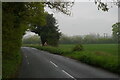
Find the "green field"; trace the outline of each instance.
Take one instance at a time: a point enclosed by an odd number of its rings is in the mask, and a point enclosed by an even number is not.
[[[62,45],[62,44],[58,46],[60,47],[55,47],[47,46],[43,47],[38,45],[25,45],[28,46],[33,47],[38,49],[48,51],[54,54],[56,54],[66,56],[80,61],[94,66],[100,67],[113,72],[120,74],[120,65],[118,63],[118,45],[116,44],[85,44],[83,45],[84,49],[83,51],[72,51],[72,50],[75,45],[74,44]]]
[[[116,44],[84,44],[83,46],[85,51],[95,52],[99,52],[104,53],[110,55],[116,55],[117,57],[118,53],[118,45]],[[69,50],[69,51],[76,45],[74,44],[66,44],[68,45],[61,44],[60,46],[59,44],[59,48],[60,48],[64,50]]]

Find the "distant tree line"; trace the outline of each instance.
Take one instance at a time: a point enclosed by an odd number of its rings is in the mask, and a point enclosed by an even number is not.
[[[35,35],[30,37],[24,38],[22,39],[22,43],[25,44],[41,44],[41,41],[38,35]]]
[[[82,36],[68,36],[63,34],[60,39],[59,42],[61,44],[116,44],[114,43],[119,44],[120,42],[120,22],[118,22],[112,25],[112,35],[110,36],[106,36],[108,35],[104,33],[104,36],[100,36],[99,34],[90,34]]]
[[[70,36],[64,35],[62,34],[59,40],[59,44],[113,44],[117,43],[117,40],[113,38],[115,37],[109,36],[101,36],[98,34],[91,34],[80,36],[81,35],[77,36]],[[40,37],[35,35],[33,36],[32,36],[28,38],[23,38],[23,42],[21,43],[26,44],[41,44],[42,46],[41,39],[39,38]]]
[[[108,36],[101,36],[98,34],[87,34],[89,35],[79,36],[70,36],[62,35],[59,41],[60,44],[110,44],[117,43],[117,41],[111,36],[106,37]]]

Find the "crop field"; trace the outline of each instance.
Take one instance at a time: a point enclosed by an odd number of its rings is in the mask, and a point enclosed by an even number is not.
[[[118,63],[118,45],[116,44],[83,44],[83,49],[84,47],[83,51],[72,51],[75,45],[76,44],[61,44],[57,47],[46,46],[44,47],[37,45],[27,45],[25,46],[33,47],[38,49],[47,51],[52,53],[55,54],[61,55],[72,58],[85,63],[98,67],[108,70],[112,72],[114,72],[120,74],[120,65]]]

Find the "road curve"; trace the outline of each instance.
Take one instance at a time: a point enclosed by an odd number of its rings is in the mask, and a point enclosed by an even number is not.
[[[114,74],[98,68],[93,67],[88,65],[72,59],[64,57],[59,55],[51,54],[48,52],[39,50],[34,48],[28,47],[22,47],[21,49],[23,53],[23,60],[19,74],[18,78],[70,78],[76,80],[78,78],[111,78],[109,79],[114,78],[118,78],[118,75]]]

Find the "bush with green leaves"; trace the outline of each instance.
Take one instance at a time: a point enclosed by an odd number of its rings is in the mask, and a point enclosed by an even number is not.
[[[73,47],[72,51],[83,51],[84,49],[82,45],[83,44],[79,44],[77,45],[74,47]]]

